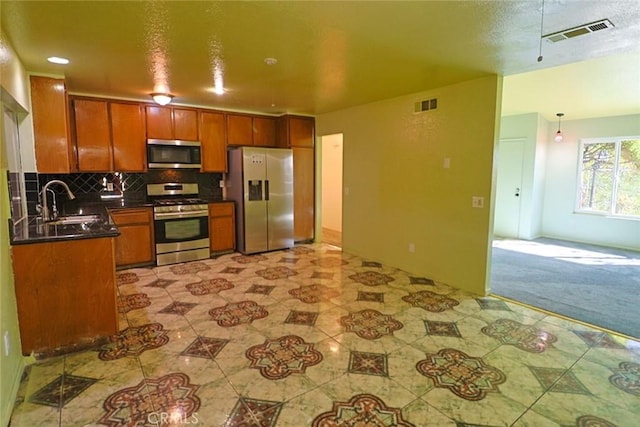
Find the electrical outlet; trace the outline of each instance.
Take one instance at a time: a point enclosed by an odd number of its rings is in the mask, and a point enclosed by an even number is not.
[[[4,340],[5,356],[9,356],[10,352],[10,338],[9,331],[5,331],[4,336]]]
[[[446,169],[450,168],[450,158],[444,158],[443,167]]]
[[[472,207],[475,208],[483,208],[484,206],[484,197],[477,196],[473,196],[472,199]]]
[[[107,191],[112,191],[114,190],[114,186],[113,183],[109,182],[106,187],[107,187]]]
[[[220,180],[219,182],[219,186],[220,188],[224,188],[225,186],[225,182],[224,180]]]
[[[409,243],[408,251],[411,253],[414,253],[415,251],[415,247],[414,243]]]

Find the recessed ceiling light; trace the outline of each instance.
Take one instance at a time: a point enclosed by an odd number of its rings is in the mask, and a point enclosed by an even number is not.
[[[214,86],[212,87],[206,88],[206,91],[217,95],[223,95],[227,93],[228,91],[228,89],[223,87],[218,86]]]
[[[67,64],[70,62],[69,59],[61,57],[53,56],[46,59],[51,63],[66,65]]]
[[[277,59],[270,57],[266,58],[265,57],[264,62],[268,65],[274,65],[278,62]]]

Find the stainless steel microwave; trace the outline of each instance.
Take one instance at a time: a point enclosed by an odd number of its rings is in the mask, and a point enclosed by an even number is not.
[[[169,140],[147,139],[147,160],[149,169],[163,169],[186,168],[201,169],[201,145],[199,141]]]

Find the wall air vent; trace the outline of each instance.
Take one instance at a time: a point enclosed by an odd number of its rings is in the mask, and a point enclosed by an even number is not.
[[[553,43],[583,35],[606,29],[612,28],[615,26],[607,19],[602,19],[602,20],[563,30],[542,36],[547,41]]]
[[[437,98],[431,98],[433,99],[429,99],[421,101],[416,102],[414,106],[414,112],[417,113],[433,110],[437,109],[438,103],[438,102]]]

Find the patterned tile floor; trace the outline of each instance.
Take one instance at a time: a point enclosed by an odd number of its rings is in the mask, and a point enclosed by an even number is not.
[[[102,347],[39,361],[26,369],[10,426],[146,426],[163,425],[240,426],[558,426],[636,426],[640,417],[640,343],[609,334],[493,298],[477,298],[439,283],[351,255],[326,244],[302,245],[291,250],[252,256],[229,254],[219,258],[183,264],[118,272],[120,333]]]

